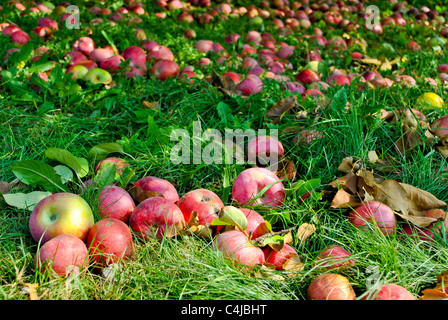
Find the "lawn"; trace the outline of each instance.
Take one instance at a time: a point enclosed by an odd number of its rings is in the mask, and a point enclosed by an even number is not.
[[[448,122],[437,124],[436,120],[448,115],[446,87],[447,73],[448,6],[436,1],[374,2],[378,22],[365,14],[370,3],[363,1],[202,1],[58,1],[35,2],[24,0],[0,4],[0,65],[1,69],[0,102],[0,299],[10,300],[310,300],[309,287],[318,276],[335,273],[348,282],[353,294],[329,297],[337,300],[374,298],[382,285],[397,284],[416,299],[446,299],[443,282],[448,265],[446,205],[448,201],[448,134]],[[36,268],[34,261],[43,243],[34,239],[29,223],[34,208],[47,196],[64,192],[76,194],[89,204],[95,224],[104,218],[98,197],[105,186],[114,184],[130,194],[138,206],[135,182],[145,177],[157,177],[174,186],[179,198],[196,189],[210,190],[223,204],[206,224],[185,217],[178,201],[171,205],[182,214],[182,225],[171,234],[143,236],[126,220],[134,248],[131,258],[98,267],[89,255],[86,266],[67,276],[53,276],[52,271]],[[235,187],[247,193],[250,182],[239,183],[238,177],[249,168],[264,166],[247,158],[250,138],[242,139],[240,153],[227,154],[222,141],[228,132],[276,137],[285,152],[267,154],[277,168],[262,168],[274,177],[256,191],[249,202],[235,199]],[[217,247],[217,238],[231,231],[245,234],[251,257],[263,251],[262,261],[246,264]],[[112,50],[109,56],[124,56],[118,70],[101,67],[102,57],[84,52],[85,63],[76,79],[74,52],[88,50],[76,45],[87,36],[97,49]],[[374,218],[357,228],[350,217],[356,208],[372,201],[383,202],[391,213],[392,226]],[[256,242],[247,231],[251,220],[239,210],[226,212],[221,208],[252,208],[262,217],[267,231]],[[320,260],[320,253],[334,245],[351,254],[335,260]],[[96,168],[99,161],[113,157],[125,160],[128,166],[121,172],[116,164]],[[282,253],[285,248],[292,248],[279,265],[266,262],[266,253]],[[164,46],[173,58],[151,59],[152,45]],[[262,203],[282,184],[281,201],[276,205]],[[176,62],[174,73],[163,79],[164,66],[157,67],[158,61]],[[136,62],[137,54],[125,56],[129,46],[144,49],[144,63]],[[144,198],[163,198],[167,196],[149,189]],[[211,47],[204,50],[197,41],[208,40]],[[79,12],[66,11],[69,4],[75,5]],[[228,35],[241,35],[231,42]],[[63,19],[74,19],[72,25]]]

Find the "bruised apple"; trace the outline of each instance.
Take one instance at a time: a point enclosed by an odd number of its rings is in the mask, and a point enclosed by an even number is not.
[[[136,181],[130,191],[133,197],[137,202],[141,202],[147,198],[158,195],[162,196],[167,199],[175,203],[177,203],[179,199],[178,193],[176,189],[173,184],[168,181],[168,180],[152,176],[146,176]]]
[[[224,204],[217,194],[210,190],[204,189],[195,189],[185,194],[179,199],[178,206],[182,213],[186,222],[189,222],[192,217],[193,212],[197,213],[198,225],[203,225],[209,227],[212,221],[217,218],[220,211],[224,206]]]

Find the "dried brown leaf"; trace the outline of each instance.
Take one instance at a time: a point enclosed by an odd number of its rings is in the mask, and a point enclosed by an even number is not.
[[[280,122],[282,118],[287,112],[293,108],[298,106],[297,101],[296,95],[292,95],[288,97],[283,99],[276,102],[272,108],[267,111],[265,115],[272,123],[276,124]]]
[[[399,216],[410,221],[420,227],[425,227],[435,220],[431,218],[423,219],[425,212],[431,209],[436,209],[447,205],[446,203],[438,199],[430,193],[408,184],[400,183],[392,179],[388,179],[377,185],[376,184],[374,197],[376,201],[383,202],[395,211],[397,211]]]
[[[21,292],[27,294],[29,300],[39,300],[37,293],[38,284],[36,283],[22,283],[23,288],[22,286]]]
[[[283,266],[283,270],[287,271],[287,276],[291,278],[293,277],[297,277],[298,276],[300,272],[304,270],[304,265],[301,261],[298,255],[292,255],[286,262]]]
[[[300,225],[297,231],[297,235],[298,239],[302,242],[304,241],[313,234],[316,230],[316,228],[314,224],[302,223],[304,224]]]
[[[155,110],[160,109],[160,102],[158,101],[151,102],[144,100],[142,103],[143,108],[148,109]]]
[[[356,196],[347,192],[343,189],[339,189],[332,201],[330,207],[333,208],[348,208],[358,206],[362,204],[361,200]]]
[[[419,300],[448,300],[448,294],[440,290],[434,289],[426,289],[422,291],[423,295]]]

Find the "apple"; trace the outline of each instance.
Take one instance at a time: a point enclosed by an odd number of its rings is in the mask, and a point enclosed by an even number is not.
[[[103,159],[97,163],[94,170],[95,174],[102,168],[105,164],[110,163],[114,164],[116,167],[116,174],[120,176],[122,175],[126,167],[129,167],[130,165],[126,160],[121,158],[115,157],[108,157],[104,159]]]
[[[121,64],[125,59],[123,56],[119,55],[114,55],[108,58],[107,58],[100,63],[100,68],[101,68],[108,71],[112,74],[116,73],[117,72],[122,69]]]
[[[124,223],[128,223],[131,214],[135,208],[135,204],[133,199],[127,191],[120,187],[113,185],[107,185],[101,192],[98,197],[98,203],[99,215],[103,218],[115,218],[124,222]]]
[[[179,199],[178,204],[179,208],[183,214],[185,221],[188,223],[192,217],[194,211],[196,212],[198,221],[198,225],[203,225],[207,227],[210,227],[212,221],[217,218],[220,211],[224,206],[224,204],[217,194],[210,190],[204,189],[196,189],[186,193]]]
[[[266,246],[263,250],[265,257],[265,264],[272,266],[275,270],[283,270],[286,263],[294,256],[298,256],[297,251],[293,247],[288,244],[284,244],[282,248],[278,251],[275,250],[268,246]]]
[[[310,84],[313,82],[319,81],[320,79],[318,75],[313,71],[309,69],[304,69],[295,76],[295,80],[303,84]]]
[[[301,83],[293,81],[286,81],[282,87],[292,93],[295,94],[301,95],[305,93],[306,89],[305,88]]]
[[[275,156],[276,162],[283,157],[284,153],[284,148],[281,142],[275,138],[267,135],[262,135],[254,138],[248,142],[247,151],[247,157],[249,162],[254,163],[260,163],[261,165],[265,165],[269,164],[269,161]]]
[[[80,38],[74,42],[72,48],[74,51],[78,51],[84,54],[85,55],[89,55],[95,48],[95,44],[93,40],[89,37],[82,37]]]
[[[135,250],[131,230],[123,221],[113,218],[104,218],[95,223],[89,231],[86,242],[93,263],[95,267],[104,267],[113,263],[117,263],[123,260],[132,258],[132,255]]]
[[[352,254],[341,246],[339,245],[332,245],[327,247],[320,251],[316,258],[316,263],[319,269],[345,269],[350,267],[356,264],[355,260],[351,259],[349,260]]]
[[[130,191],[134,198],[137,202],[141,202],[150,197],[157,195],[161,196],[173,202],[173,203],[177,203],[179,200],[178,192],[177,191],[173,184],[168,181],[168,180],[152,176],[146,176],[136,181]]]
[[[10,34],[10,37],[11,41],[21,46],[23,46],[28,42],[32,39],[31,38],[28,34],[28,33],[22,30],[17,30]]]
[[[392,209],[387,205],[377,201],[368,201],[357,207],[349,213],[348,219],[355,227],[360,228],[366,231],[371,231],[367,224],[374,223],[380,230],[380,231],[386,234],[390,233],[394,233],[397,225],[397,219]]]
[[[363,297],[362,300],[417,300],[416,297],[411,294],[408,290],[401,286],[396,284],[384,284],[378,290],[374,290],[374,294],[369,294]]]
[[[11,25],[9,25],[5,27],[2,31],[3,35],[9,35],[9,36],[16,31],[18,31],[22,29],[18,26],[13,24]]]
[[[355,300],[356,296],[354,291],[348,279],[344,276],[339,274],[333,273],[326,273],[320,275],[314,279],[311,283],[308,288],[307,296],[309,300]]]
[[[72,78],[73,80],[84,79],[85,76],[89,70],[85,66],[81,65],[77,64],[79,65],[74,65],[70,66],[67,68],[65,73],[67,74],[72,73]]]
[[[223,73],[223,76],[228,77],[232,80],[233,84],[235,85],[241,82],[241,74],[230,71]]]
[[[108,47],[103,47],[105,48],[97,48],[91,51],[89,55],[90,59],[94,61],[99,64],[100,64],[105,60],[113,56],[114,56],[114,52],[112,48]]]
[[[49,17],[43,17],[38,20],[38,25],[41,26],[47,27],[53,30],[59,30],[57,22],[53,19]]]
[[[446,137],[448,134],[448,116],[443,116],[439,118],[432,123],[431,128],[432,131],[437,137],[442,138]]]
[[[64,278],[68,276],[73,272],[75,268],[82,269],[86,267],[89,260],[88,250],[84,241],[75,236],[68,234],[61,234],[46,242],[40,247],[34,258],[34,267],[42,272],[48,271],[52,273],[53,277],[60,277]]]
[[[42,38],[47,39],[51,36],[52,36],[52,32],[50,28],[43,26],[38,26],[34,28],[33,31],[35,34]]]
[[[112,78],[111,74],[107,71],[103,69],[99,68],[92,68],[86,74],[84,79],[88,82],[95,85],[96,84],[108,84],[112,82]]]
[[[143,46],[144,50],[149,51],[153,49],[155,47],[159,45],[156,41],[148,39],[146,39],[142,41],[141,44]]]
[[[261,34],[257,31],[254,30],[250,31],[249,31],[244,38],[245,42],[250,43],[250,42],[258,46],[262,40]]]
[[[151,61],[153,59],[157,61],[158,60],[164,59],[165,60],[169,60],[173,61],[174,59],[174,55],[172,51],[167,47],[162,45],[158,45],[154,47],[148,52],[147,59],[147,61]]]
[[[417,98],[417,103],[423,107],[426,108],[443,108],[444,106],[444,102],[442,98],[437,94],[432,92],[427,92]]]
[[[123,56],[125,60],[130,60],[130,65],[133,66],[146,66],[146,54],[145,50],[137,46],[132,45],[128,47],[122,52],[122,56]]]
[[[227,232],[218,233],[213,243],[213,248],[222,252],[224,257],[229,260],[249,267],[253,267],[256,265],[262,265],[265,259],[265,256],[262,249],[253,245],[246,234],[238,230],[225,231]]]
[[[290,45],[288,45],[286,46],[281,48],[279,52],[278,53],[278,57],[282,59],[287,59],[294,54],[295,47]]]
[[[350,85],[350,78],[342,74],[331,74],[327,79],[327,83],[331,85],[333,87],[337,86]]]
[[[69,234],[77,237],[84,241],[88,232],[94,223],[94,219],[92,211],[88,203],[81,196],[71,193],[55,193],[41,200],[35,207],[32,212],[29,219],[29,227],[31,235],[34,240],[43,244],[53,238],[61,234]]]
[[[260,191],[270,184],[274,183],[263,195],[256,200],[252,202],[252,205],[259,204],[257,205],[278,206],[282,205],[285,199],[285,190],[283,184],[277,176],[273,172],[268,170],[269,169],[254,167],[256,168],[250,168],[243,171],[238,175],[234,182],[232,189],[232,197],[235,202],[242,204],[246,204],[254,199]]]
[[[86,61],[81,61],[76,65],[80,65],[84,66],[89,70],[96,68],[98,68],[98,64],[95,61],[91,60],[84,60]]]
[[[192,39],[196,38],[197,35],[195,30],[191,29],[187,29],[184,34],[184,36],[188,39]]]
[[[270,232],[270,230],[267,223],[263,217],[257,212],[251,209],[247,208],[239,208],[244,214],[245,215],[248,222],[248,226],[247,227],[244,231],[249,235],[251,240],[255,239],[265,234]]]
[[[146,240],[150,237],[161,238],[175,236],[182,229],[186,226],[184,215],[178,206],[171,201],[163,197],[156,196],[156,197],[147,198],[137,206],[130,216],[129,225],[136,234],[141,240]]]
[[[249,96],[251,95],[255,95],[262,91],[263,89],[263,83],[262,81],[257,75],[253,74],[248,74],[241,82],[236,85],[235,90],[237,92],[243,95]]]
[[[195,49],[199,52],[201,53],[205,53],[213,50],[213,41],[209,40],[198,40],[194,45]]]
[[[68,60],[68,64],[66,65],[71,66],[76,65],[83,61],[87,61],[88,60],[87,56],[82,53],[78,51],[69,51],[64,55],[64,59],[66,59]]]
[[[167,79],[176,77],[178,74],[180,70],[179,71],[179,66],[175,61],[162,59],[156,61],[151,70],[151,73],[155,76],[157,80],[163,81]]]

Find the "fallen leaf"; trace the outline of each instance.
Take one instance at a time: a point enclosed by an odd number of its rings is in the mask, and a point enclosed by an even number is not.
[[[379,158],[376,152],[376,151],[372,150],[374,151],[370,151],[368,152],[368,156],[369,162],[372,164],[376,164],[374,163],[378,162]]]
[[[300,225],[297,231],[297,235],[298,239],[302,242],[304,241],[313,234],[316,230],[316,228],[314,224],[302,223],[304,224]]]
[[[283,266],[283,270],[287,271],[287,276],[291,278],[293,277],[297,277],[298,276],[300,272],[304,270],[304,265],[301,261],[298,255],[292,255],[286,262]]]
[[[442,291],[434,289],[426,289],[422,291],[423,296],[418,300],[448,300],[448,294]]]
[[[37,293],[38,284],[34,283],[22,283],[22,287],[23,286],[20,292],[28,295],[28,299],[31,300],[39,300]]]
[[[445,202],[438,199],[430,193],[408,184],[398,182],[391,179],[386,179],[381,183],[375,185],[375,192],[374,197],[376,201],[379,201],[389,206],[403,218],[408,220],[420,227],[425,227],[436,220],[431,218],[423,219],[425,212],[431,209],[436,209],[447,205]]]
[[[160,102],[158,101],[151,102],[144,100],[142,103],[143,108],[148,109],[155,110],[160,109]]]
[[[343,189],[339,189],[333,199],[330,206],[332,208],[348,208],[358,206],[362,204],[361,200],[356,196],[347,192]]]
[[[287,112],[293,108],[298,106],[297,101],[296,95],[292,95],[288,97],[283,99],[276,102],[273,107],[266,112],[265,116],[274,124],[276,124],[280,122],[282,118]]]

